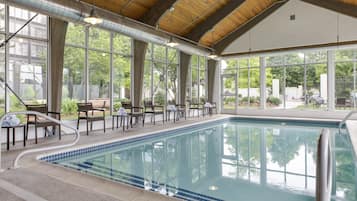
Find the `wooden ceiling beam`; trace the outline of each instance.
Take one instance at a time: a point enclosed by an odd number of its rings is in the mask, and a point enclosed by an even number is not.
[[[274,12],[288,1],[289,0],[284,0],[286,1],[278,1],[274,3],[269,7],[244,24],[240,26],[235,30],[227,35],[215,44],[213,46],[217,54],[221,54],[224,50],[227,47],[234,41],[245,33],[247,32],[264,19]]]
[[[246,0],[231,0],[225,5],[219,9],[202,22],[196,25],[189,33],[185,35],[185,37],[193,41],[194,41],[198,42],[204,34],[211,30],[214,26],[230,14],[244,2]]]
[[[160,19],[165,13],[168,10],[175,4],[176,0],[160,0],[155,3],[155,5],[139,20],[151,26],[156,26]]]
[[[310,4],[314,5],[330,10],[346,15],[356,18],[357,18],[357,6],[355,5],[344,3],[340,1],[336,0],[301,0],[303,1]]]

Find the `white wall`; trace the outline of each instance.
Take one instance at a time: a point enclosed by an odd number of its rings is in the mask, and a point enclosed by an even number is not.
[[[235,40],[232,44],[227,47],[223,54],[249,52],[250,46],[252,51],[265,50],[300,46],[324,44],[337,42],[337,35],[339,35],[339,42],[357,40],[357,19],[344,15],[297,0],[291,0],[284,5],[239,38]],[[296,18],[293,22],[290,19],[290,14],[295,14]]]

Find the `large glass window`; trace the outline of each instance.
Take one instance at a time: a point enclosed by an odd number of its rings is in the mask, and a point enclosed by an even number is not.
[[[261,83],[260,75],[261,71],[259,57],[253,57],[228,60],[222,63],[222,73],[225,79],[227,74],[237,75],[238,99],[238,107],[243,108],[257,108],[261,105],[260,100],[260,89],[261,85],[265,85],[265,92],[266,102],[265,107],[275,109],[304,109],[325,110],[327,107],[327,51],[316,51],[315,52],[295,53],[276,55],[264,57],[265,61],[265,74],[266,76],[265,83]],[[346,79],[353,80],[353,78],[343,75],[350,74],[355,71],[352,71],[345,68],[339,71],[336,75],[341,77],[341,79]],[[346,89],[347,84],[351,89],[351,84],[344,80],[342,84],[349,94],[353,90]],[[222,102],[227,103],[226,97],[222,97]],[[346,101],[347,106],[353,100]]]
[[[187,92],[189,93],[187,99],[193,102],[197,103],[206,101],[206,77],[207,73],[206,64],[206,58],[201,56],[196,55],[192,55],[191,60],[190,71],[188,75],[188,81]]]
[[[9,55],[8,78],[8,82],[11,87],[19,96],[22,100],[28,104],[47,103],[47,23],[47,17],[39,14],[35,19],[21,30],[16,37],[11,40],[9,44]],[[22,9],[13,7],[9,7],[9,34],[16,32],[19,29],[30,19],[35,15],[35,13]],[[14,94],[9,93],[9,106],[10,111],[24,110],[24,106],[17,99]]]
[[[233,59],[227,61],[227,67],[224,71],[224,74],[238,75],[238,80],[237,84],[238,88],[238,108],[258,108],[260,105],[260,70],[259,57],[250,57],[252,58]]]
[[[121,101],[126,101],[130,100],[131,96],[131,89],[130,91],[131,85],[131,38],[118,34],[114,34],[113,39],[113,52],[116,54],[113,54],[113,108],[116,112],[119,109]]]
[[[340,50],[335,52],[335,108],[338,110],[342,110],[356,108],[357,103],[356,78],[356,50]]]
[[[120,102],[131,98],[131,42],[131,38],[115,33],[111,33],[107,31],[92,27],[86,27],[69,23],[67,31],[64,61],[62,100],[62,111],[64,118],[71,119],[75,117],[76,109],[76,103],[88,101],[93,103],[94,107],[105,108],[109,113],[111,109],[116,112],[120,107]],[[110,105],[112,99],[114,105]],[[85,79],[88,74],[88,80]]]
[[[173,49],[167,47],[154,44],[149,44],[147,50],[144,71],[143,100],[152,100],[156,105],[176,104],[177,88],[177,79],[178,59],[177,50]]]

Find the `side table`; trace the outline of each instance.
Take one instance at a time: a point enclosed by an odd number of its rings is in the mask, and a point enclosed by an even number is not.
[[[15,143],[15,129],[18,128],[23,128],[23,144],[25,148],[26,144],[26,124],[17,124],[19,125],[7,126],[2,126],[3,129],[4,127],[7,131],[7,150],[9,150],[10,138],[10,130],[11,128],[13,132],[12,133],[13,136],[12,137],[13,142],[12,143],[14,147]]]

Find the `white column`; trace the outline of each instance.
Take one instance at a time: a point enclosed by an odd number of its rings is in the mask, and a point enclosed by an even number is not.
[[[329,111],[331,111],[335,110],[335,68],[334,51],[331,50],[327,52],[327,58],[328,62],[327,69],[327,98],[328,96],[327,103],[327,107]]]
[[[266,65],[265,61],[265,57],[261,56],[263,57],[260,57],[260,107],[261,109],[265,109],[266,107],[266,73],[265,69]]]

